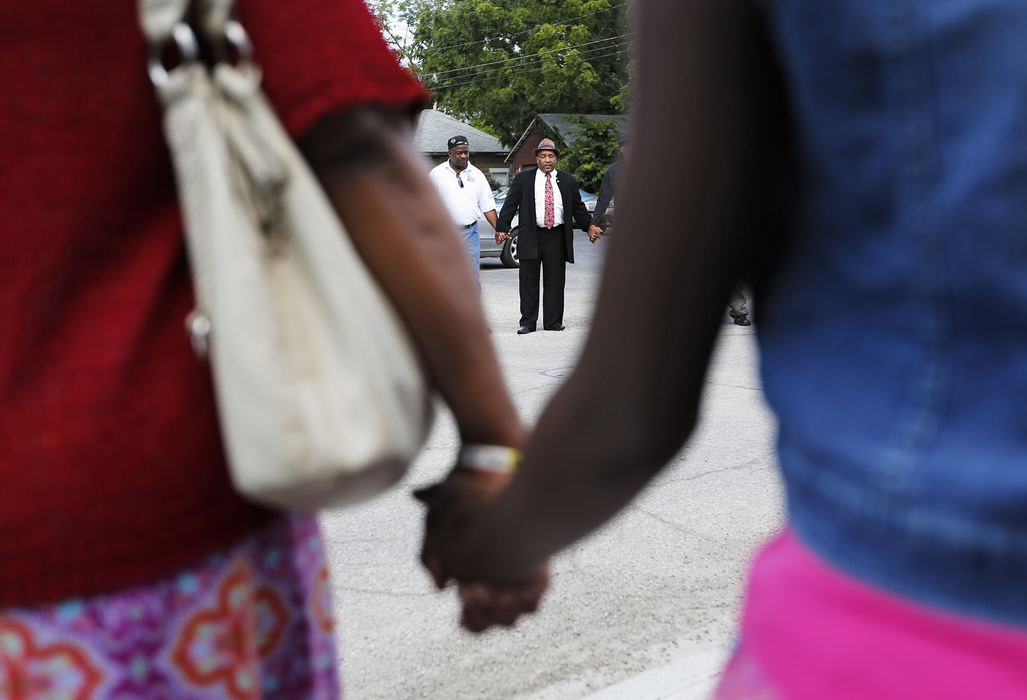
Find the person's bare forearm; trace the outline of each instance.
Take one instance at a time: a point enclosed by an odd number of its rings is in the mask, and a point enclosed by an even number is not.
[[[631,500],[678,450],[693,428],[708,361],[730,289],[737,279],[743,245],[754,229],[747,205],[760,201],[761,121],[765,117],[759,61],[765,62],[757,24],[746,3],[738,0],[649,0],[638,3],[640,30],[634,154],[620,187],[618,214],[624,234],[612,242],[592,330],[575,372],[545,410],[527,446],[523,466],[507,490],[459,546],[450,566],[457,577],[492,581],[521,580],[550,555],[598,527]],[[682,178],[651,177],[652,163],[679,162],[685,169]],[[676,35],[682,26],[692,28],[687,39]],[[671,83],[685,89],[666,90]]]
[[[319,125],[303,143],[304,150],[361,255],[408,326],[438,390],[450,406],[464,441],[519,446],[523,440],[523,429],[510,398],[490,340],[473,275],[466,264],[466,255],[449,215],[425,172],[425,165],[414,149],[404,122],[396,115],[366,112],[342,116]]]

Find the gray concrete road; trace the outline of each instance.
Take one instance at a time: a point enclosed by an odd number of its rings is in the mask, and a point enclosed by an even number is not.
[[[514,628],[475,637],[458,629],[454,591],[436,592],[417,564],[423,511],[410,497],[411,490],[443,477],[459,445],[451,416],[441,411],[428,445],[400,488],[358,507],[322,514],[333,576],[342,668],[348,698],[357,700],[395,698],[521,698],[537,700],[592,697],[599,700],[707,697],[732,644],[746,565],[754,549],[782,524],[782,500],[772,452],[774,422],[761,397],[753,330],[725,323],[708,379],[700,425],[687,446],[651,487],[610,525],[553,561],[553,580],[542,610]],[[579,263],[568,268],[565,331],[515,335],[518,319],[517,271],[482,262],[482,293],[497,350],[521,416],[531,424],[574,364],[587,332],[604,252],[609,245],[623,244],[611,237],[592,247],[581,232],[575,244]]]

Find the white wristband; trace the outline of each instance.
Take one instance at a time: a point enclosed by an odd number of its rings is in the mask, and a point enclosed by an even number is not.
[[[462,446],[458,455],[456,467],[461,468],[510,475],[514,474],[522,456],[521,451],[507,446],[471,444]]]

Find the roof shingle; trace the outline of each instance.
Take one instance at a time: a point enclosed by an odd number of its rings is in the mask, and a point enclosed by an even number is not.
[[[467,137],[469,147],[472,153],[506,155],[507,151],[497,138],[460,120],[434,109],[425,109],[420,114],[414,138],[415,149],[424,154],[443,154],[447,152],[447,142],[450,137],[460,134]]]

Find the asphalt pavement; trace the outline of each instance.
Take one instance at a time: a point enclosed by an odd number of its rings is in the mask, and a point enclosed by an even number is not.
[[[639,498],[601,531],[555,558],[551,586],[540,611],[512,628],[475,636],[459,630],[455,591],[436,592],[417,563],[423,512],[409,492],[444,477],[455,456],[459,441],[450,415],[443,407],[425,450],[399,487],[363,505],[322,514],[333,579],[343,680],[350,700],[406,698],[484,698],[629,700],[707,698],[733,644],[747,563],[757,547],[782,525],[783,504],[773,456],[774,420],[764,402],[759,382],[754,329],[733,326],[727,315],[708,376],[699,425],[683,451]],[[587,333],[605,250],[630,241],[609,237],[593,247],[580,231],[574,247],[579,263],[568,266],[564,332],[541,332],[518,337],[517,271],[488,260],[481,265],[482,297],[504,372],[522,418],[530,425],[573,366]]]

